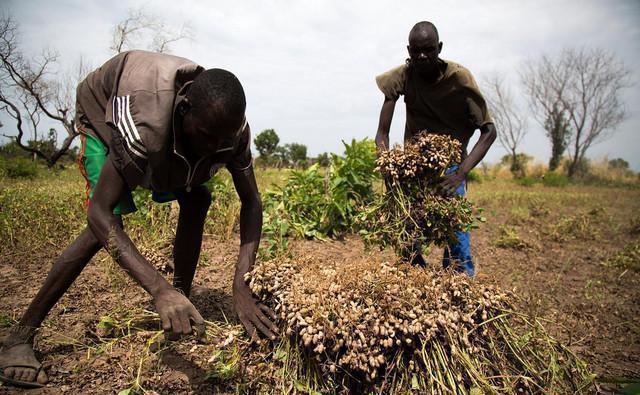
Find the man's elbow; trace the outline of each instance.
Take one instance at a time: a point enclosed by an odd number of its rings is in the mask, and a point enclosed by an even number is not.
[[[497,138],[497,131],[494,124],[487,124],[485,127],[485,133],[486,137],[485,137],[488,144],[491,145],[494,143]]]

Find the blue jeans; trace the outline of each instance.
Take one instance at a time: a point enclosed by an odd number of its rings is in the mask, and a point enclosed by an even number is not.
[[[449,244],[445,249],[442,263],[444,268],[448,268],[453,262],[455,271],[466,274],[471,277],[475,277],[475,267],[471,256],[470,239],[470,232],[457,231],[456,234],[457,242]],[[413,263],[425,267],[426,263],[420,254],[421,248],[417,241],[412,248],[414,256]],[[458,187],[455,192],[458,196],[464,196],[466,191],[466,181],[463,181]],[[446,174],[450,174],[458,169],[458,165],[453,165],[446,170]]]
[[[443,267],[446,268],[450,266],[452,262],[456,265],[453,269],[459,272],[465,273],[471,277],[475,277],[475,267],[471,257],[470,236],[470,232],[457,231],[456,233],[457,243],[450,243],[445,249],[443,259]],[[455,192],[458,196],[464,196],[466,191],[466,180],[464,180],[458,187]],[[450,174],[458,169],[458,165],[454,165],[448,168],[445,174]]]

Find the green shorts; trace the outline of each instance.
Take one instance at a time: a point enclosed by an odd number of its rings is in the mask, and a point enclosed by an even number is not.
[[[87,208],[93,196],[95,187],[97,183],[102,169],[107,159],[107,149],[100,139],[89,133],[80,132],[81,144],[81,149],[78,161],[81,172],[86,181],[86,201],[84,205]],[[137,210],[131,191],[126,190],[121,197],[120,201],[112,212],[117,215],[131,213]],[[162,203],[169,202],[176,199],[174,193],[164,193],[152,192],[152,198],[155,202]]]

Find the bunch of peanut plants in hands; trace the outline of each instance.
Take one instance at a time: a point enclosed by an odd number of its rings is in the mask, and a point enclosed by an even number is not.
[[[441,247],[456,240],[456,232],[470,230],[474,225],[476,218],[472,204],[462,196],[448,196],[441,194],[438,185],[443,179],[447,169],[461,162],[461,146],[458,141],[446,135],[438,135],[421,132],[403,148],[397,146],[390,150],[381,152],[376,162],[376,169],[381,172],[385,181],[386,193],[363,209],[358,219],[360,226],[360,232],[366,243],[393,248],[401,255],[417,242],[427,245],[432,243]]]

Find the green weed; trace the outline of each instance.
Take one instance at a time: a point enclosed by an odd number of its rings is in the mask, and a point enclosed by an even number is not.
[[[603,285],[601,280],[597,280],[589,279],[586,283],[584,289],[585,289],[584,293],[586,300],[591,300],[595,299],[598,300],[602,300],[604,297]]]
[[[551,239],[555,241],[563,241],[576,239],[583,240],[593,240],[598,239],[601,235],[601,231],[604,209],[602,208],[597,208],[581,213],[561,217],[558,222],[549,226],[547,232]]]
[[[525,176],[526,177],[517,178],[513,181],[518,185],[526,187],[530,187],[534,185],[539,181],[535,179],[534,178]]]
[[[607,262],[609,265],[621,268],[626,269],[632,270],[637,272],[640,271],[640,241],[636,240],[627,244],[622,250],[610,258]]]
[[[543,185],[550,187],[566,187],[569,183],[569,178],[561,174],[554,172],[548,172],[543,175],[542,181]]]
[[[528,208],[524,207],[517,206],[513,207],[509,210],[509,214],[507,222],[510,224],[516,225],[528,222],[532,219],[531,214]]]
[[[0,328],[8,328],[14,325],[17,322],[12,317],[4,313],[0,313]]]
[[[235,343],[230,350],[222,349],[217,351],[209,358],[208,362],[210,367],[206,375],[205,380],[209,380],[218,383],[229,383],[230,381],[237,380],[241,365],[241,354],[239,349]]]
[[[80,190],[69,189],[67,185],[56,184],[52,179],[40,184],[24,183],[17,184],[11,188],[0,188],[0,239],[4,241],[0,246],[0,252],[10,252],[14,253],[18,250],[33,250],[34,246],[57,245],[71,238],[84,224],[83,220],[86,216],[82,207],[83,194]]]
[[[471,170],[467,175],[466,180],[468,183],[481,183],[482,181],[482,176],[479,171],[475,170]]]
[[[515,228],[511,226],[501,225],[498,231],[498,236],[494,243],[495,246],[502,248],[521,250],[532,247],[526,242],[519,237]]]
[[[632,235],[640,235],[640,216],[635,216],[630,220],[629,229],[629,233]]]
[[[542,199],[538,198],[534,198],[530,200],[528,206],[528,210],[532,217],[537,217],[535,218],[547,216],[550,212],[548,205],[549,204]]]
[[[224,240],[230,239],[239,226],[239,216],[241,205],[233,184],[231,177],[227,174],[218,174],[205,184],[212,194],[212,203],[209,209],[205,223],[205,233],[212,234]]]
[[[0,174],[3,174],[12,179],[28,179],[32,180],[36,178],[38,174],[37,163],[30,159],[19,157],[13,158],[0,158]]]

